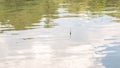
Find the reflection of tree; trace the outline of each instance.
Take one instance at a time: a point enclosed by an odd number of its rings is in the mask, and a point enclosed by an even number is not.
[[[91,0],[89,3],[89,7],[90,5],[89,10],[92,11],[101,11],[105,10],[106,2],[106,0]]]
[[[115,11],[119,12],[120,10],[120,5],[119,7],[120,3],[119,4],[120,0],[114,0],[116,1],[110,0],[68,0],[70,1],[66,0],[66,3],[72,4],[67,8],[69,8],[69,12],[74,13],[83,13],[83,11],[89,11],[91,14],[92,15],[94,16],[92,17],[97,16],[99,15],[100,17],[103,13],[103,11],[108,11],[108,13],[104,13],[107,15],[110,15],[111,16],[120,18],[120,15],[117,13],[109,13],[110,10],[111,11]]]
[[[34,23],[40,22],[38,21],[43,17],[41,16],[47,14],[51,13],[49,14],[54,14],[55,10],[55,8],[58,6],[53,6],[56,4],[52,1],[47,2],[49,3],[45,2],[49,0],[33,0],[35,1],[31,0],[10,0],[12,1],[8,0],[4,0],[6,1],[0,2],[3,4],[0,4],[0,17],[1,15],[0,20],[2,23],[2,24],[6,24],[6,22],[8,19],[9,21],[7,24],[11,24],[16,30],[21,30],[26,29],[27,26],[30,26]],[[46,9],[48,10],[50,11],[46,11]],[[49,8],[51,9],[48,9]]]
[[[119,5],[120,0],[114,0],[116,1],[110,0],[56,0],[58,1],[52,0],[0,0],[0,23],[1,21],[4,26],[6,23],[11,25],[17,30],[21,30],[26,29],[27,26],[31,26],[34,23],[40,22],[39,21],[43,16],[44,15],[46,19],[45,27],[51,27],[54,25],[51,25],[52,21],[53,18],[57,18],[53,15],[58,13],[56,13],[56,10],[59,6],[58,7],[59,3],[66,3],[71,4],[67,6],[69,12],[72,13],[84,13],[81,11],[90,11],[92,14],[97,15],[99,14],[95,14],[91,12],[100,12],[104,11],[115,10],[119,12],[120,10],[120,5],[119,7],[120,3]],[[108,13],[110,14],[106,14],[108,15],[120,18],[120,15],[118,14]],[[107,9],[108,7],[112,7],[108,9]],[[6,21],[10,20],[9,21],[9,22]]]
[[[80,13],[78,12],[82,11],[87,11],[88,6],[88,2],[90,1],[87,0],[72,0],[68,3],[71,3],[70,10],[70,12]]]
[[[53,23],[52,19],[57,17],[53,16],[57,13],[56,12],[55,10],[57,10],[53,7],[57,6],[54,4],[56,3],[51,0],[47,0],[45,4],[47,5],[44,7],[44,10],[47,10],[45,11],[45,15],[46,21],[43,23],[45,23],[44,27],[46,28],[50,28],[56,25],[54,24],[56,23]]]

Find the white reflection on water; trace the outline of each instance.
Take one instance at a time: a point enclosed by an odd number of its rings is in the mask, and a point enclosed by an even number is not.
[[[58,24],[60,26],[56,26],[58,27],[48,29],[44,28],[39,28],[30,30],[22,31],[13,31],[4,33],[0,35],[0,63],[0,68],[105,68],[102,62],[101,61],[103,57],[106,57],[109,52],[105,51],[101,51],[109,47],[116,46],[114,45],[110,45],[110,43],[115,42],[115,41],[111,40],[106,40],[111,38],[114,36],[119,36],[119,29],[120,24],[114,23],[113,22],[109,23],[108,19],[105,18],[114,18],[107,16],[103,16],[103,18],[106,23],[100,23],[101,18],[90,19],[90,23],[85,20],[81,18],[59,18],[54,20],[54,22]],[[72,35],[70,40],[69,36],[69,30],[70,26],[72,30]],[[18,33],[15,35],[13,35],[13,33]],[[117,42],[119,42],[120,39],[116,41]]]

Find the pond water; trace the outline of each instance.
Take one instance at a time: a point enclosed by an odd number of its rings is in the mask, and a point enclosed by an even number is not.
[[[120,0],[66,0],[0,0],[0,68],[120,68],[120,12]]]

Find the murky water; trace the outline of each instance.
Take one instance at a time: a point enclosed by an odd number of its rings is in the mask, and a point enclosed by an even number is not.
[[[66,0],[0,0],[0,68],[120,68],[120,15],[120,0]]]

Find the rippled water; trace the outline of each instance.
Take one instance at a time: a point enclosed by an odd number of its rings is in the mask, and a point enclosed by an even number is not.
[[[114,0],[57,0],[59,1],[51,0],[0,0],[0,68],[120,68],[120,35],[120,8],[119,4],[120,0],[112,1]]]

